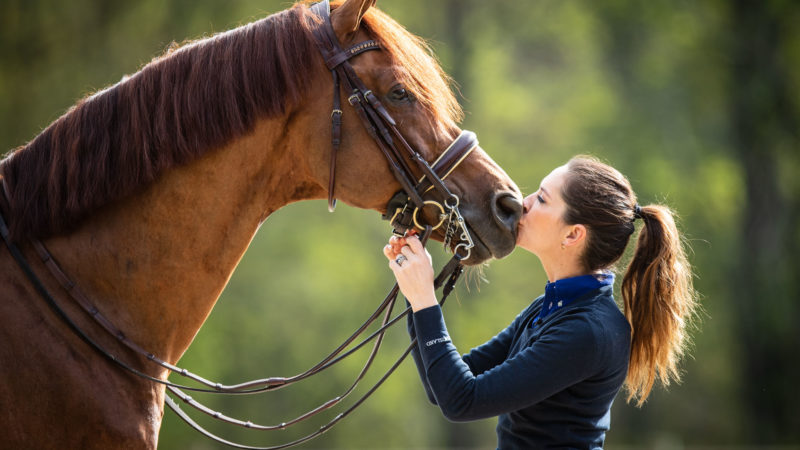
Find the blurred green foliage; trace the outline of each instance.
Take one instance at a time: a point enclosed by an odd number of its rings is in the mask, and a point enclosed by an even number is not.
[[[800,365],[794,357],[798,345],[800,210],[800,8],[794,1],[572,1],[382,0],[379,6],[411,30],[430,41],[445,69],[455,78],[467,113],[464,127],[477,131],[483,146],[526,193],[536,189],[542,177],[576,153],[600,156],[629,176],[642,204],[663,201],[677,210],[689,245],[705,312],[694,338],[693,357],[684,362],[684,384],[656,390],[642,410],[627,405],[621,395],[614,407],[608,447],[672,448],[747,445],[799,446]],[[393,282],[380,251],[391,229],[374,213],[341,206],[332,216],[321,201],[290,205],[269,218],[257,235],[212,314],[180,364],[204,376],[231,384],[258,377],[294,374],[312,365],[345,338],[375,307]],[[5,0],[0,8],[0,148],[4,151],[25,143],[84,95],[116,82],[162,52],[169,44],[225,30],[290,6],[286,1],[139,0],[135,2],[24,0]],[[450,425],[426,399],[410,361],[351,417],[305,448],[486,448],[494,445],[494,420]],[[467,276],[444,311],[455,343],[464,352],[490,338],[541,292],[546,278],[534,256],[519,251]],[[227,414],[261,423],[279,423],[341,393],[357,373],[366,354],[362,351],[341,367],[294,387],[257,397],[201,398]],[[228,438],[257,445],[277,444],[308,433],[337,414],[332,410],[314,424],[297,425],[298,430],[257,433],[211,424],[209,428]],[[207,449],[218,447],[166,412],[159,445],[164,449]],[[362,394],[407,344],[404,330],[394,330],[373,370],[354,395]],[[447,257],[432,245],[437,266]]]

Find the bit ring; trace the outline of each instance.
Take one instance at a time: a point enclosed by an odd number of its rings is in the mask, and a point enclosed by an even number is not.
[[[435,201],[429,200],[423,201],[423,205],[433,205],[439,208],[440,212],[439,216],[441,220],[434,226],[432,226],[432,230],[439,228],[444,222],[447,216],[444,208],[441,204]],[[415,208],[412,216],[414,225],[420,229],[424,229],[426,228],[419,223],[417,215],[421,208]]]

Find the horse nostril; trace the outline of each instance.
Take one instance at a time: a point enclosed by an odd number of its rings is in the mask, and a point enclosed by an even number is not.
[[[496,221],[503,227],[513,233],[523,213],[523,204],[520,198],[515,194],[508,192],[502,192],[495,195],[492,205],[492,211]]]

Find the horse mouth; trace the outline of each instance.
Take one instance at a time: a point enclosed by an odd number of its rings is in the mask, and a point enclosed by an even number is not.
[[[450,231],[454,234],[452,239],[446,243],[447,250],[462,257],[461,264],[468,266],[476,266],[494,258],[500,259],[510,254],[515,249],[519,220],[502,221],[491,215],[487,216],[487,212],[476,208],[465,207],[457,213],[463,218],[462,226],[456,226]],[[423,222],[435,227],[430,239],[441,242],[446,242],[447,228],[453,225],[449,220],[434,216],[432,208],[422,212],[421,216]],[[469,234],[469,240],[463,237],[464,233]],[[467,250],[470,240],[473,245]],[[434,219],[440,220],[437,226]],[[385,212],[383,218],[387,218]]]
[[[481,264],[495,258],[500,259],[506,256],[512,252],[515,246],[516,238],[515,233],[511,233],[508,237],[509,242],[505,242],[506,239],[498,239],[503,242],[497,242],[496,245],[488,245],[485,241],[486,237],[484,236],[473,227],[469,225],[468,220],[464,220],[468,231],[474,245],[469,251],[469,256],[461,261],[464,266],[473,266]],[[451,244],[450,252],[454,252],[458,247],[458,254],[463,256],[463,247],[459,247],[460,244],[465,244],[465,242],[459,239]]]
[[[472,238],[474,245],[470,250],[470,254],[469,257],[462,261],[462,264],[469,266],[474,265],[478,265],[491,259],[494,257],[489,247],[483,242],[478,234],[471,227],[467,226],[467,229]]]

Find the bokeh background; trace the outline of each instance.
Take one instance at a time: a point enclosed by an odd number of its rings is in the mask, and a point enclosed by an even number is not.
[[[800,262],[800,4],[787,0],[632,1],[381,0],[378,6],[431,43],[446,71],[456,80],[467,115],[463,126],[477,132],[483,146],[527,193],[536,189],[542,177],[576,153],[592,153],[628,175],[642,203],[666,202],[679,212],[704,310],[694,335],[693,355],[684,362],[684,383],[655,391],[641,410],[625,403],[621,394],[614,406],[608,448],[800,448],[800,330]],[[376,213],[342,206],[332,215],[322,201],[290,205],[269,218],[257,235],[212,314],[180,365],[228,384],[259,377],[294,374],[313,364],[354,329],[372,310],[393,281],[380,251],[391,231]],[[0,153],[24,144],[80,98],[135,71],[174,42],[197,38],[238,26],[290,6],[285,0],[140,0],[122,3],[105,0],[3,0],[0,4]],[[358,412],[304,448],[493,448],[495,419],[463,424],[449,424],[427,400],[409,360]],[[490,338],[543,290],[545,276],[534,256],[518,251],[462,281],[445,310],[454,343],[464,352]],[[256,397],[200,398],[230,415],[263,423],[282,422],[345,390],[366,355],[360,352],[342,367],[288,389]],[[224,437],[255,445],[272,445],[307,434],[335,416],[336,410],[295,430],[260,433],[209,424],[204,416],[196,419]],[[161,449],[213,449],[221,447],[194,432],[167,410],[159,439]],[[404,330],[391,332],[376,366],[354,395],[362,394],[407,344]],[[438,266],[447,257],[435,244],[430,247]]]

